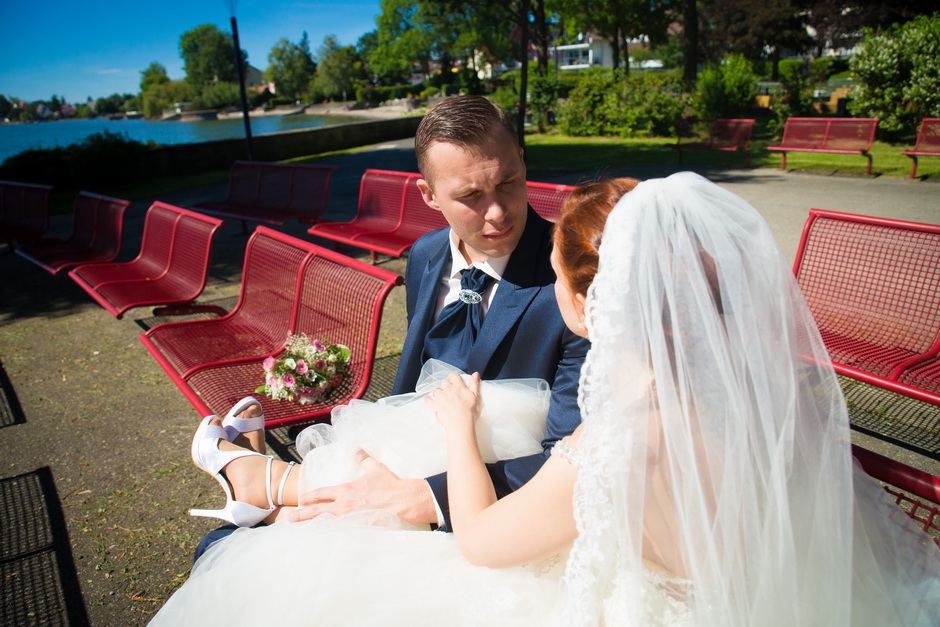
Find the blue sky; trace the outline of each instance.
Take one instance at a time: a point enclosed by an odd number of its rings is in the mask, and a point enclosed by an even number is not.
[[[34,2],[19,0],[0,0],[0,94],[30,101],[50,98],[54,94],[65,97],[68,102],[79,102],[116,93],[135,93],[139,92],[140,72],[155,60],[165,66],[171,79],[184,78],[178,47],[180,35],[197,26],[211,23],[230,31],[230,0],[157,0],[149,2],[104,0],[41,0]],[[380,13],[380,0],[355,0],[344,2],[257,0],[235,0],[235,8],[241,47],[247,51],[250,64],[262,70],[268,66],[267,56],[273,45],[283,36],[296,43],[306,29],[314,54],[326,35],[335,35],[341,45],[354,45],[362,34],[375,29],[375,17]]]

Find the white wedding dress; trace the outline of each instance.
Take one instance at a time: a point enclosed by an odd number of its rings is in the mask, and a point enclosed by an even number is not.
[[[385,512],[371,511],[341,517],[325,516],[301,523],[280,523],[255,529],[241,529],[213,546],[196,562],[189,580],[171,597],[150,625],[440,625],[529,625],[549,620],[556,615],[563,561],[558,557],[524,567],[497,570],[470,565],[461,555],[451,534],[416,528]],[[445,433],[422,398],[454,369],[440,362],[428,362],[416,393],[386,398],[376,403],[358,401],[334,410],[333,425],[318,425],[303,431],[296,442],[303,457],[301,490],[350,481],[360,472],[352,454],[360,447],[403,477],[426,477],[446,470]],[[477,429],[481,449],[487,462],[540,452],[550,394],[547,384],[540,380],[482,382],[483,410]]]
[[[189,580],[169,599],[150,625],[363,625],[519,625],[556,624],[560,618],[565,556],[561,555],[524,567],[497,569],[473,566],[462,557],[452,534],[419,529],[386,512],[372,511],[340,517],[326,516],[300,523],[280,523],[255,529],[241,529],[214,545],[196,562]],[[416,393],[386,398],[376,403],[357,401],[334,411],[333,425],[315,425],[300,433],[296,442],[304,460],[301,466],[303,490],[352,480],[359,471],[352,454],[360,447],[404,477],[425,477],[446,469],[446,451],[443,430],[422,398],[454,369],[440,362],[427,363]],[[539,452],[551,390],[542,380],[482,381],[483,411],[476,428],[482,454],[490,462]],[[647,601],[659,608],[654,613],[666,617],[662,625],[685,625],[678,618],[684,605],[660,591],[669,589],[651,570],[642,585],[648,590]],[[578,452],[563,440],[554,450],[578,468]],[[609,609],[609,625],[617,625],[616,590]]]

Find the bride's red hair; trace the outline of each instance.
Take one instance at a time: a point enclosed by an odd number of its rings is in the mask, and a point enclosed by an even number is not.
[[[553,239],[564,280],[568,283],[573,293],[585,295],[597,272],[599,260],[598,250],[607,216],[621,198],[639,184],[639,180],[628,178],[614,178],[600,181],[581,187],[572,192],[563,203],[560,216],[554,228]]]

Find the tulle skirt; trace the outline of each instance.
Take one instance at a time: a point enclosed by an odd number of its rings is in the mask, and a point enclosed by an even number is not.
[[[525,567],[496,569],[474,566],[462,558],[451,533],[409,530],[388,513],[368,512],[338,518],[322,517],[301,523],[280,523],[256,529],[241,529],[212,547],[198,560],[188,581],[169,600],[150,625],[269,625],[475,625],[498,626],[551,624],[557,612],[563,566],[561,557]]]
[[[564,564],[561,556],[524,567],[497,569],[473,566],[462,557],[451,534],[418,529],[385,512],[372,511],[340,517],[324,516],[301,523],[283,522],[255,529],[242,529],[212,546],[197,562],[188,581],[170,598],[151,625],[309,625],[529,625],[551,622],[556,615]],[[332,424],[306,429],[298,439],[298,449],[303,456],[301,490],[349,481],[360,472],[353,455],[360,447],[403,477],[426,477],[446,470],[444,432],[422,398],[454,369],[439,362],[428,362],[416,393],[388,398],[377,403],[355,402],[334,411]],[[515,380],[482,383],[483,412],[476,428],[484,459],[494,461],[540,452],[550,393],[546,382],[538,380]]]

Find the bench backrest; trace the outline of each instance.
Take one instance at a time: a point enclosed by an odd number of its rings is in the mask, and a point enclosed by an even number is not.
[[[396,234],[416,240],[421,236],[432,231],[449,226],[441,211],[433,209],[427,205],[417,185],[419,175],[415,175],[407,179],[404,189],[403,208],[403,220]]]
[[[195,293],[199,293],[205,285],[211,248],[212,239],[215,233],[223,224],[221,220],[157,201],[152,205],[151,209],[175,214],[169,258],[165,263],[166,270],[165,277],[181,290],[190,290]]]
[[[737,147],[743,149],[749,145],[755,120],[753,119],[713,119],[709,121],[709,137],[712,143],[717,146]]]
[[[48,229],[49,217],[49,202],[52,186],[30,184],[7,181],[0,181],[0,228],[5,227],[24,230],[39,237]]]
[[[797,148],[847,150],[856,150],[865,151],[870,150],[878,123],[878,118],[787,118],[781,146]]]
[[[940,226],[812,209],[805,225],[794,265],[794,272],[817,325],[824,334],[860,339],[870,345],[922,354],[935,349],[940,333]],[[841,363],[838,347],[827,344],[834,363]]]
[[[180,214],[175,207],[159,202],[154,202],[146,213],[140,251],[134,262],[142,265],[149,276],[153,276],[165,269],[168,265],[174,230]]]
[[[914,150],[914,151],[933,152],[940,152],[940,118],[926,118],[922,120]]]
[[[573,186],[527,181],[527,197],[529,205],[542,217],[552,222],[556,222],[560,214],[562,204],[567,196],[577,187]]]
[[[236,205],[245,205],[257,207],[262,209],[285,210],[319,216],[326,210],[332,174],[336,171],[337,167],[330,165],[288,164],[242,161],[238,161],[232,165],[226,202]]]
[[[370,378],[384,301],[386,296],[393,287],[402,283],[402,277],[385,269],[364,263],[311,243],[305,243],[308,254],[303,266],[296,314],[292,329],[293,333],[304,333],[313,339],[346,345],[352,350],[350,376],[338,391],[342,394],[357,391],[364,392],[364,385]],[[261,236],[267,235],[263,230]]]
[[[251,331],[264,339],[256,346],[249,347],[244,353],[251,354],[270,352],[282,346],[293,319],[295,299],[298,288],[300,272],[308,252],[306,248],[295,243],[286,243],[264,232],[258,234],[261,227],[257,227],[246,248],[240,295],[237,303],[230,315],[242,319]]]
[[[401,223],[404,192],[405,187],[410,179],[420,177],[414,173],[369,169],[362,175],[356,219],[368,219],[371,225],[378,223],[390,230],[395,229]]]
[[[81,191],[75,199],[73,210],[73,225],[72,232],[67,241],[77,249],[95,250],[103,257],[115,258],[120,251],[123,231],[123,221],[124,213],[131,203],[129,201]]]

